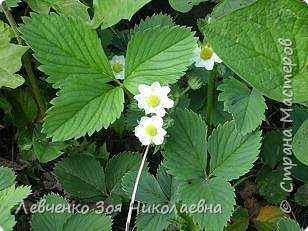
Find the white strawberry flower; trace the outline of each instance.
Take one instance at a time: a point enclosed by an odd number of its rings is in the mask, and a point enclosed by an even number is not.
[[[162,144],[164,140],[164,136],[165,136],[167,132],[162,128],[163,124],[163,120],[161,117],[157,116],[153,116],[151,117],[142,117],[140,121],[139,120],[139,124],[135,129],[135,136],[138,137],[142,145],[148,145],[152,143],[156,145],[160,145]]]
[[[221,63],[223,62],[217,55],[210,46],[197,46],[194,51],[193,63],[194,62],[195,62],[195,66],[198,67],[203,67],[207,69],[208,70],[213,70],[214,65],[215,61],[217,63]]]
[[[167,86],[161,86],[159,82],[154,82],[151,86],[142,84],[139,85],[138,90],[141,93],[133,97],[138,101],[138,106],[140,109],[144,109],[146,114],[148,114],[152,113],[162,117],[166,114],[165,108],[172,108],[174,104],[174,101],[167,97],[171,89]]]
[[[125,76],[125,58],[122,54],[122,56],[116,56],[116,55],[109,61],[112,68],[112,70],[116,78],[116,79],[120,80],[124,80]]]

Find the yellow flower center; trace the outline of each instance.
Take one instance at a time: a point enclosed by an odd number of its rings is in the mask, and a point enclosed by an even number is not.
[[[148,97],[147,96],[146,102],[147,100],[147,104],[151,107],[156,107],[160,104],[160,100],[158,96],[152,95]]]
[[[202,46],[201,49],[200,57],[204,60],[207,60],[211,58],[213,54],[213,51],[210,47],[206,46]]]
[[[117,63],[113,65],[113,70],[115,73],[119,73],[123,71],[123,65],[119,63]]]
[[[157,128],[153,125],[149,124],[151,125],[147,125],[145,128],[145,130],[146,134],[152,137],[156,136],[158,132],[157,133]]]

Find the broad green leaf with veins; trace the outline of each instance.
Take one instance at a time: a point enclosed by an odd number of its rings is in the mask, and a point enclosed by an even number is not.
[[[207,0],[169,0],[169,4],[173,7],[172,8],[180,12],[185,13],[189,12],[193,7],[194,6],[200,4],[202,2],[209,1]]]
[[[298,224],[293,220],[292,220],[289,218],[283,218],[277,222],[277,231],[302,231],[302,230]]]
[[[308,7],[303,0],[280,0],[274,1],[260,0],[246,7],[232,12],[217,18],[213,18],[208,25],[204,27],[204,33],[208,41],[220,58],[237,74],[266,96],[275,100],[281,101],[286,97],[283,95],[284,75],[285,75],[282,63],[283,59],[286,55],[283,50],[285,47],[278,43],[278,38],[289,39],[292,41],[293,56],[288,57],[298,66],[293,67],[292,78],[292,83],[294,95],[294,102],[304,102],[308,100],[308,73],[307,69],[308,53]]]
[[[24,79],[19,75],[14,73],[20,70],[22,65],[21,58],[26,51],[27,51],[28,47],[23,46],[14,44],[9,42],[13,38],[13,34],[9,26],[1,21],[0,22],[0,87],[16,88],[24,83]]]
[[[118,1],[110,0],[95,0],[93,1],[94,11],[94,16],[90,24],[91,27],[96,28],[102,25],[102,29],[108,28],[108,27],[112,26],[117,23],[122,19],[126,19],[130,20],[132,17],[138,10],[151,1],[152,0],[116,0]]]
[[[47,133],[48,137],[52,137],[53,141],[61,141],[73,138],[78,138],[87,134],[91,135],[96,131],[106,128],[118,118],[120,117],[124,107],[124,93],[122,88],[113,86],[106,84],[104,79],[72,77],[66,83],[60,91],[57,97],[51,101],[52,107],[48,110],[43,127],[43,132]]]
[[[78,0],[26,0],[33,11],[40,13],[49,13],[51,7],[53,9],[60,14],[62,14],[66,16],[70,16],[79,17],[85,21],[87,21],[90,19],[89,15],[87,11],[88,7],[82,3]]]
[[[264,97],[255,89],[250,90],[245,84],[237,80],[232,78],[233,79],[226,79],[223,84],[219,85],[218,90],[223,91],[219,94],[218,101],[224,101],[224,110],[232,114],[236,124],[237,130],[241,132],[244,135],[256,129],[262,122],[265,118],[265,109],[267,108]]]
[[[107,83],[115,78],[114,77],[109,62],[102,48],[101,43],[95,31],[89,29],[86,24],[79,19],[57,15],[53,13],[49,15],[42,14],[40,15],[33,13],[30,18],[26,17],[23,18],[24,24],[19,28],[25,40],[35,52],[34,56],[42,65],[38,68],[49,76],[48,81],[54,84],[55,87],[62,86],[66,79],[71,76],[82,76],[91,79],[100,79]]]
[[[106,193],[105,176],[104,169],[100,166],[99,162],[92,158],[88,156],[82,155],[74,155],[65,159],[56,165],[54,172],[58,180],[65,191],[81,199],[86,199],[96,197],[103,197]]]
[[[0,167],[0,191],[5,189],[11,186],[15,183],[16,177],[15,173],[9,168],[4,167]]]
[[[220,178],[216,177],[211,179],[206,180],[202,179],[195,179],[190,182],[180,185],[179,196],[183,203],[187,205],[188,207],[193,204],[197,205],[203,199],[205,203],[204,207],[212,205],[213,207],[214,212],[217,205],[221,205],[221,213],[212,213],[208,211],[199,213],[194,213],[192,216],[195,222],[196,222],[203,228],[207,230],[216,231],[221,231],[228,221],[234,210],[235,201],[235,197],[234,188],[227,182]]]
[[[178,179],[187,179],[204,178],[206,175],[207,153],[207,140],[206,142],[207,127],[201,116],[191,111],[185,110],[177,110],[174,115],[174,126],[168,130],[169,137],[165,146],[165,157],[166,161],[165,165],[168,170],[168,172],[174,176]]]
[[[139,84],[151,84],[155,81],[159,82],[163,85],[174,83],[181,77],[192,63],[193,50],[196,45],[196,39],[194,38],[194,34],[189,28],[176,26],[176,27],[165,26],[161,28],[157,27],[140,32],[135,33],[128,45],[127,53],[126,57],[125,76],[124,86],[134,94],[138,93],[137,88]]]
[[[257,159],[258,155],[260,151],[261,132],[257,131],[248,134],[244,136],[236,129],[234,121],[219,125],[215,130],[214,130],[209,138],[208,145],[208,151],[211,157],[210,164],[210,175],[218,176],[226,180],[236,179],[248,172],[253,166],[253,164]]]

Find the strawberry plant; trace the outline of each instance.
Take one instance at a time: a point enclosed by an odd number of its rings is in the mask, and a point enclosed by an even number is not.
[[[308,7],[304,0],[114,0],[0,0],[0,177],[0,230],[68,231],[73,230],[136,231],[243,231],[247,230],[268,231],[304,230],[307,226],[308,184],[307,130],[308,110],[307,34]]]

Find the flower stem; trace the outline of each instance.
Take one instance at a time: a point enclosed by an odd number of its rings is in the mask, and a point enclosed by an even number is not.
[[[209,137],[212,131],[211,120],[212,113],[214,101],[215,86],[216,78],[216,71],[217,70],[213,69],[209,76],[208,87],[207,104],[207,109],[206,120],[208,127],[207,136]]]
[[[39,112],[37,119],[38,121],[42,120],[45,114],[45,104],[41,95],[38,84],[37,80],[33,72],[31,64],[31,57],[29,53],[30,52],[26,52],[23,57],[23,63],[26,71],[33,95],[38,106]],[[0,6],[4,13],[6,17],[6,18],[10,25],[15,35],[18,44],[20,45],[24,45],[24,43],[17,28],[17,26],[16,22],[9,9],[5,1],[0,4]]]
[[[133,207],[135,200],[138,187],[142,171],[144,167],[146,159],[149,149],[150,145],[148,145],[145,150],[143,158],[138,171],[134,186],[133,190],[130,204],[129,209],[128,215],[127,218],[125,231],[129,231],[130,224],[132,216]]]

